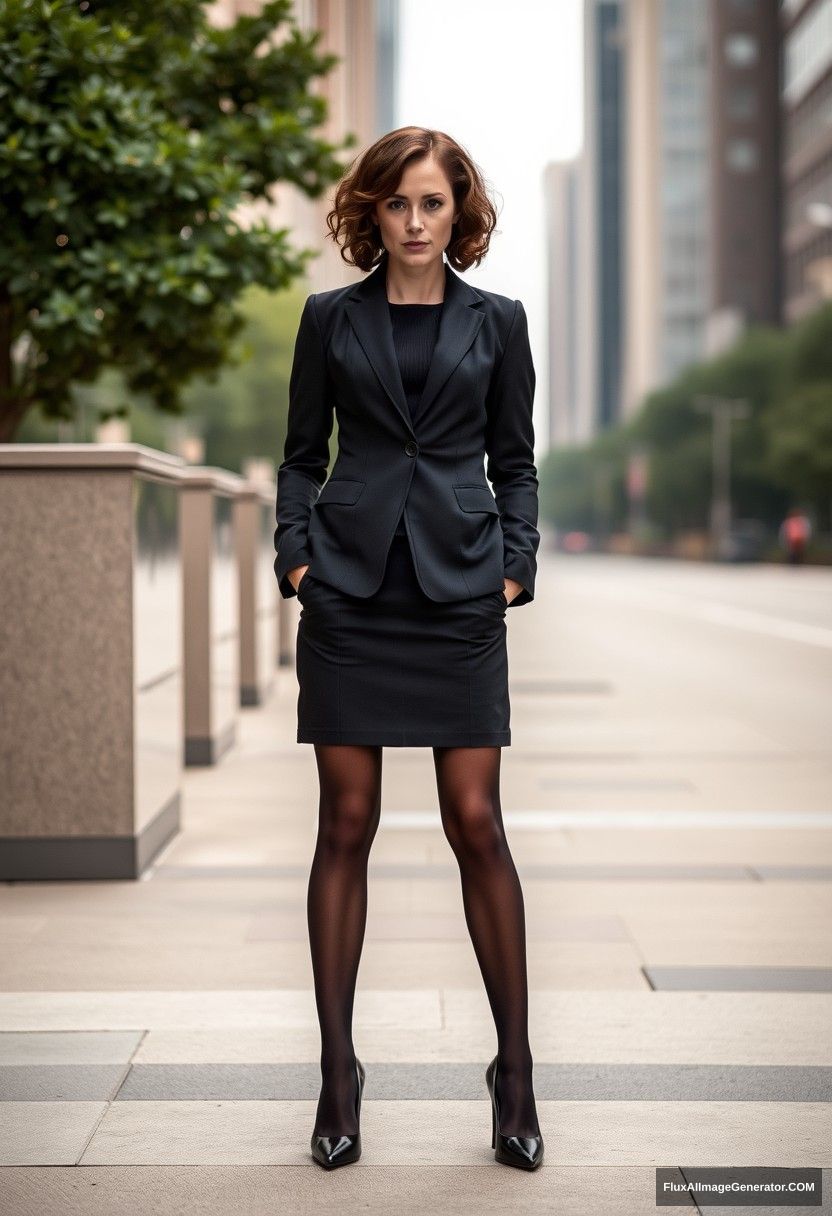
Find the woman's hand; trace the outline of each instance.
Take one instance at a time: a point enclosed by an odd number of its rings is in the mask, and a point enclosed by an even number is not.
[[[297,593],[297,591],[301,581],[309,567],[308,565],[299,566],[288,572],[288,578]]]
[[[512,579],[505,579],[504,593],[507,599],[507,603],[509,603],[520,594],[523,589],[522,584]]]

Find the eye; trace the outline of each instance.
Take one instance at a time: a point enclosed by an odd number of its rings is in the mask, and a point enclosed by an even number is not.
[[[431,210],[439,210],[443,205],[443,200],[434,198],[427,201],[426,206]],[[400,206],[404,206],[403,200],[395,199],[390,201],[387,205],[387,210],[397,210]]]

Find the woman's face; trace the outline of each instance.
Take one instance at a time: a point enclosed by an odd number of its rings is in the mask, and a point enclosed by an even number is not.
[[[452,226],[460,214],[455,210],[451,186],[444,172],[431,155],[407,166],[397,187],[396,193],[377,204],[371,214],[380,227],[381,242],[388,251],[390,260],[398,262],[404,267],[426,266],[436,260],[442,261],[442,253],[450,241]]]

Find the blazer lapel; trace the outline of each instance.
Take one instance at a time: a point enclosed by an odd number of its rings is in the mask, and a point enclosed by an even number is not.
[[[357,337],[387,394],[410,432],[414,432],[396,356],[386,288],[387,255],[367,277],[355,284],[345,301],[346,313]],[[414,414],[419,418],[435,398],[471,345],[485,316],[477,307],[483,300],[483,296],[458,276],[445,262],[446,279],[444,301],[437,338],[424,387]]]

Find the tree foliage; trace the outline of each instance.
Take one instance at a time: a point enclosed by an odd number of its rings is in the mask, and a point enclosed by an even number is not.
[[[683,529],[708,529],[712,492],[712,420],[695,405],[699,395],[745,400],[749,406],[749,416],[731,423],[731,486],[734,517],[756,518],[775,528],[791,502],[811,508],[822,525],[829,526],[832,503],[832,305],[824,305],[789,329],[751,328],[731,349],[709,360],[688,367],[671,382],[647,395],[635,416],[585,445],[558,450],[543,462],[541,484],[541,510],[555,527],[597,530],[599,469],[605,470],[600,485],[611,478],[615,491],[610,500],[613,528],[626,528],[628,507],[624,493],[628,453],[639,447],[649,452],[649,471],[646,504],[647,516],[668,536]]]
[[[357,142],[352,133],[338,146],[313,134],[326,117],[326,101],[309,89],[312,80],[329,72],[339,58],[318,51],[319,31],[303,32],[291,24],[291,0],[270,0],[256,16],[241,16],[229,28],[216,28],[207,21],[205,0],[145,0],[140,4],[98,0],[5,0],[0,9],[0,192],[4,233],[0,253],[0,440],[10,440],[26,412],[37,403],[47,419],[73,416],[72,385],[95,382],[105,369],[120,369],[127,390],[145,395],[164,411],[180,413],[183,385],[224,365],[242,320],[235,301],[250,284],[274,290],[288,287],[317,253],[291,247],[289,229],[241,219],[242,203],[274,203],[274,184],[288,182],[315,198],[345,169],[335,154]]]

